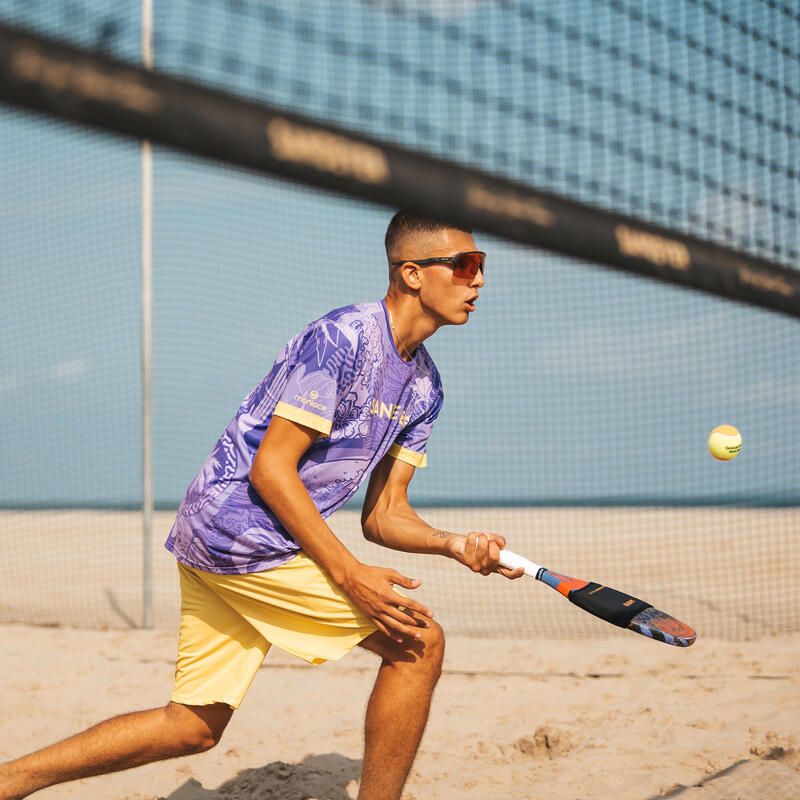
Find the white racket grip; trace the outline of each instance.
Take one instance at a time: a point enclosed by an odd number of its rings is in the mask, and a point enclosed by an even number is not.
[[[535,578],[541,567],[535,563],[507,549],[500,550],[499,562],[501,566],[514,570],[520,568],[525,568],[525,574]]]

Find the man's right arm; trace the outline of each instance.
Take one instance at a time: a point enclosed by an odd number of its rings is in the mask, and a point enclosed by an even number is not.
[[[378,628],[395,640],[402,641],[404,636],[418,637],[417,624],[412,617],[400,610],[400,606],[416,611],[425,618],[431,616],[430,611],[419,603],[393,591],[393,584],[409,589],[417,588],[420,582],[401,575],[394,570],[368,566],[357,560],[328,527],[299,477],[298,462],[319,434],[311,428],[279,416],[273,416],[254,459],[250,474],[251,484],[308,556],[319,564]]]
[[[408,487],[415,471],[414,467],[387,454],[372,472],[362,511],[362,531],[368,540],[384,546],[408,552],[446,555],[484,575],[496,572],[509,578],[517,578],[524,574],[524,569],[511,570],[499,565],[500,551],[505,545],[505,538],[494,533],[474,531],[464,535],[434,528],[419,517],[409,504]]]

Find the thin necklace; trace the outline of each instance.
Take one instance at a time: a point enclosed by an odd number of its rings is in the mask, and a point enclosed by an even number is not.
[[[424,370],[421,365],[418,364],[415,359],[408,351],[405,345],[399,335],[394,324],[392,314],[387,304],[386,308],[388,315],[391,328],[395,335],[399,344],[409,360],[409,362],[413,362],[424,374],[429,375],[430,371]]]

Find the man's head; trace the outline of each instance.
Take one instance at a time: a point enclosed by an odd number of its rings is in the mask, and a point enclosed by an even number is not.
[[[484,255],[469,255],[453,262],[461,254],[474,254],[478,252],[470,231],[433,218],[401,210],[394,215],[386,230],[385,245],[390,271],[390,293],[394,292],[417,299],[422,310],[435,321],[436,326],[444,324],[464,324],[473,310],[478,289],[484,285],[482,262]],[[481,268],[475,272],[476,263],[481,263]],[[472,267],[471,275],[466,267]]]
[[[385,246],[388,260],[390,264],[408,258],[423,258],[420,253],[425,252],[428,247],[437,240],[442,232],[451,230],[465,234],[471,237],[472,230],[458,227],[434,218],[413,213],[404,209],[399,209],[394,215],[387,228],[385,238]]]

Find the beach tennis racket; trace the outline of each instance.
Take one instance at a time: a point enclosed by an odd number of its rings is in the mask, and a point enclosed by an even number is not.
[[[674,646],[687,647],[695,642],[696,632],[681,621],[655,608],[646,602],[604,585],[556,573],[504,548],[500,553],[499,565],[513,570],[524,568],[525,574],[550,586],[583,610],[614,625],[631,630],[648,637]]]

